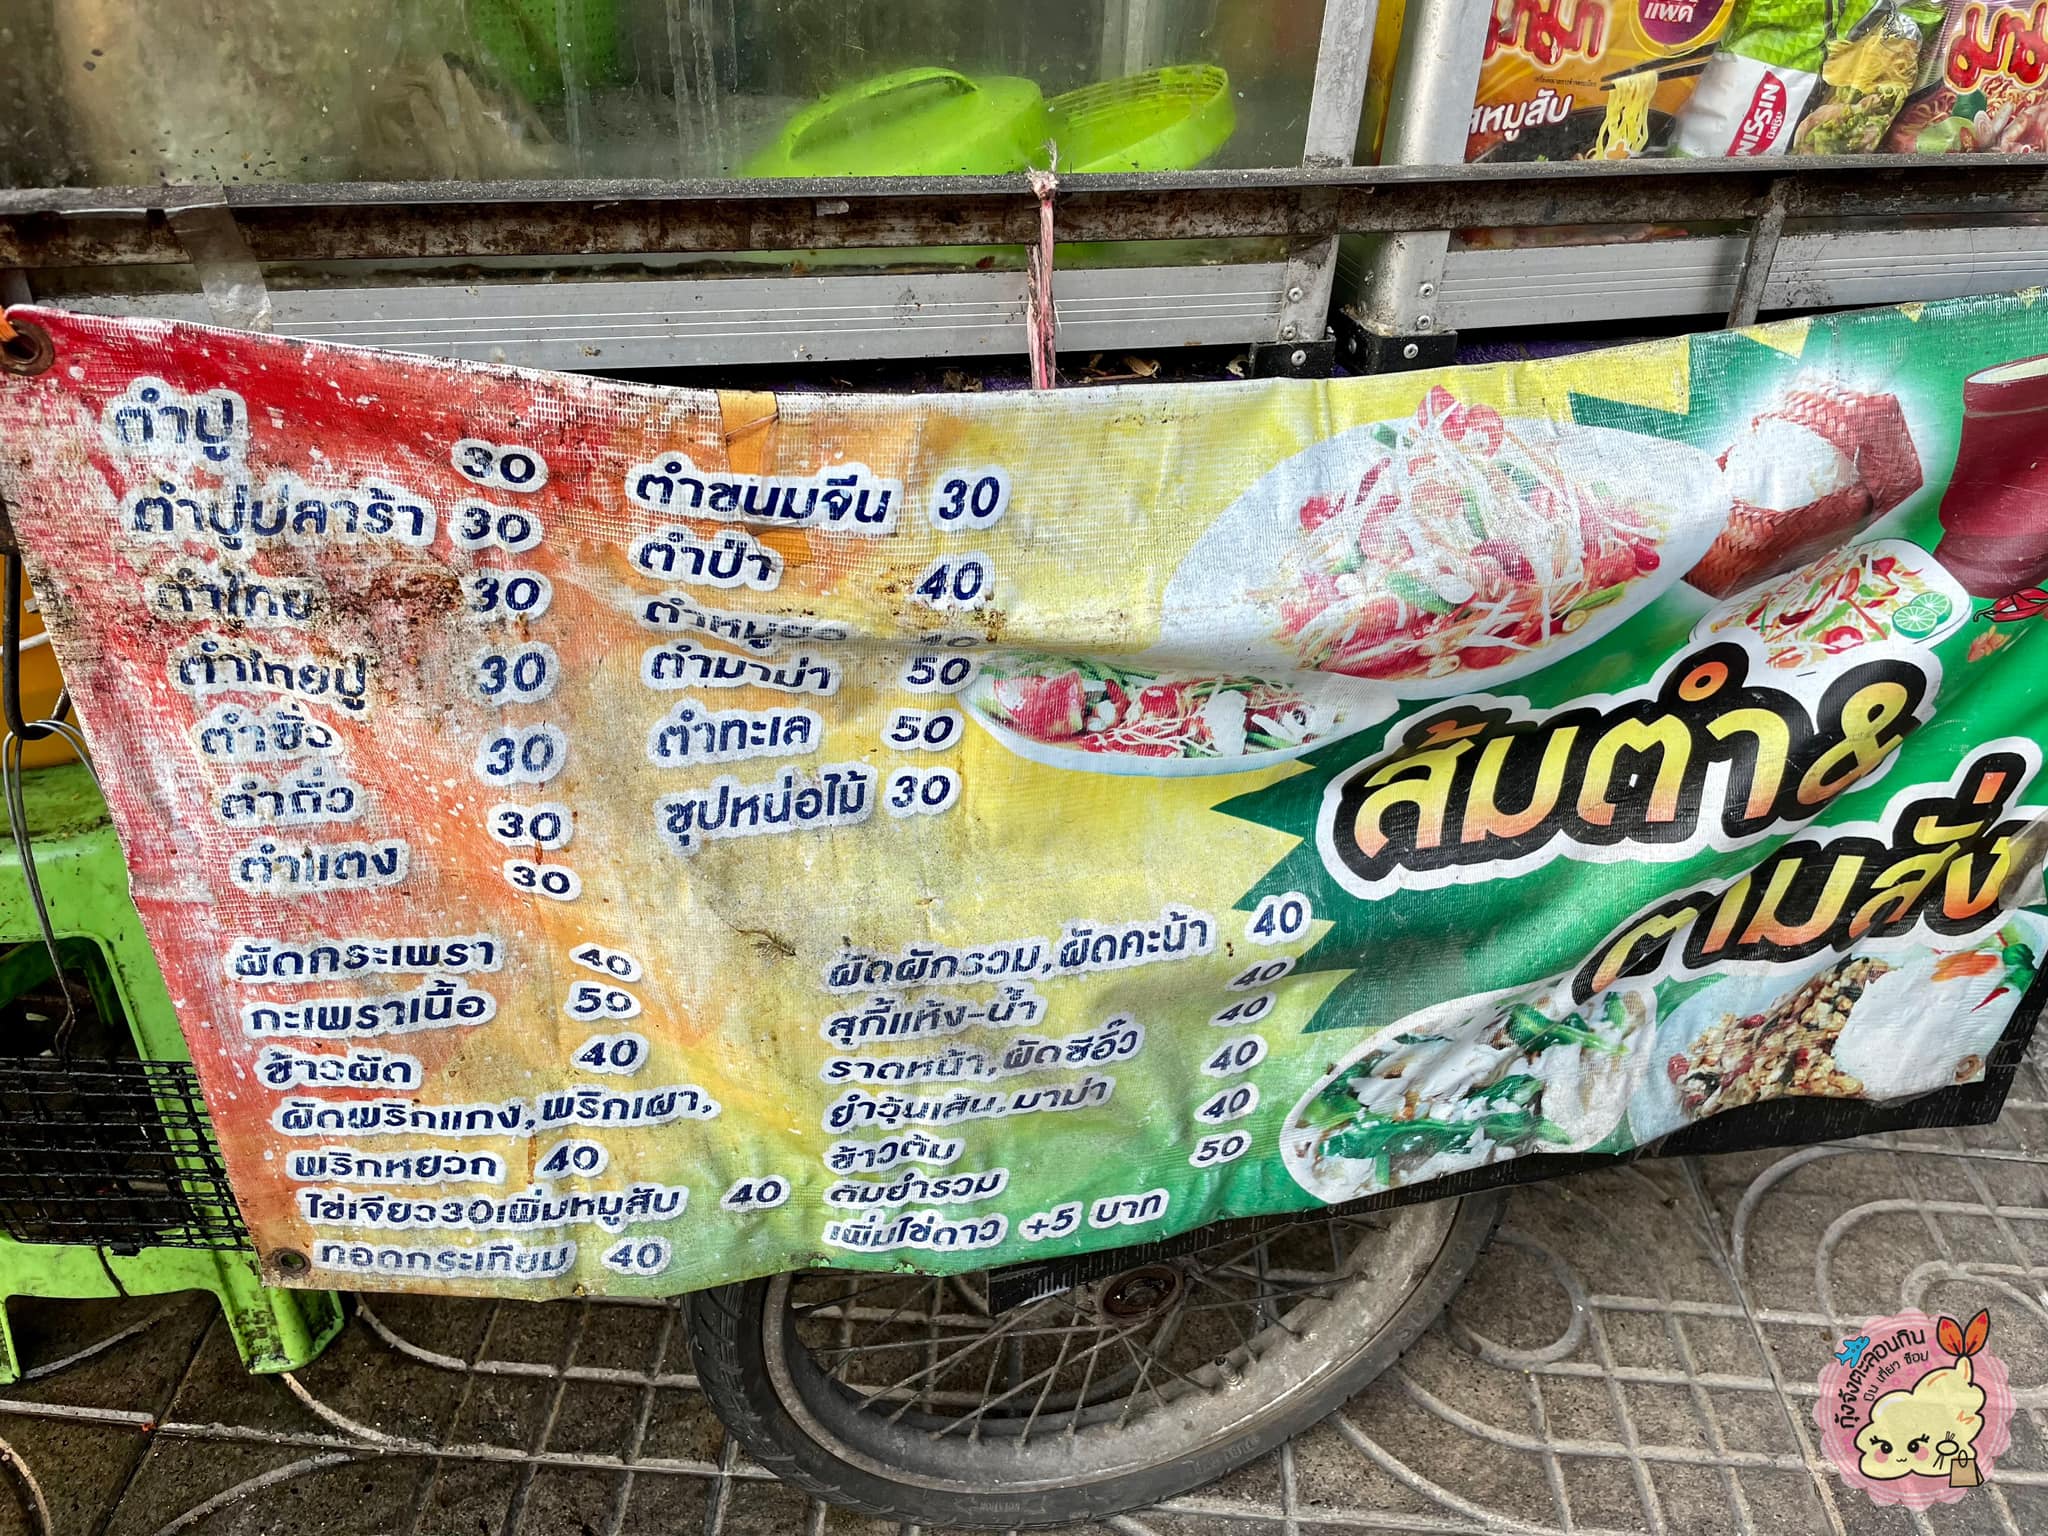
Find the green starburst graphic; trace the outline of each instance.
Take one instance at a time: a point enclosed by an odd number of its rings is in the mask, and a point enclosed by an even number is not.
[[[1331,785],[1357,762],[1395,748],[1412,720],[1449,702],[1440,699],[1408,703],[1384,728],[1359,734],[1304,758],[1301,773],[1215,807],[1224,814],[1290,835],[1298,841],[1236,904],[1248,911],[1269,895],[1300,893],[1329,926],[1298,962],[1298,972],[1347,971],[1305,1026],[1306,1033],[1378,1027],[1433,1002],[1559,971],[1582,956],[1590,934],[1604,931],[1662,891],[1715,867],[1714,853],[1664,865],[1617,861],[1590,882],[1583,862],[1563,857],[1529,874],[1362,899],[1338,884],[1317,849],[1317,826]],[[1692,337],[1687,344],[1688,409],[1678,413],[1589,393],[1570,396],[1572,421],[1683,442],[1715,455],[1727,447],[1763,401],[1776,397],[1813,360],[1735,332]],[[1695,615],[1655,602],[1589,649],[1494,690],[1542,709],[1589,694],[1617,691],[1643,681],[1642,658],[1672,655],[1685,645]],[[1617,372],[1643,365],[1639,354],[1617,354]],[[1814,325],[1804,339],[1824,345],[1834,331]]]

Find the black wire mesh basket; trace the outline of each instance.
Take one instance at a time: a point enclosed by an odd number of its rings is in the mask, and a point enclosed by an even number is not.
[[[20,944],[0,954],[0,1234],[22,1243],[83,1244],[129,1253],[148,1247],[230,1249],[247,1243],[193,1068],[186,1062],[139,1059],[97,944],[73,938],[57,943],[61,975],[43,943]]]

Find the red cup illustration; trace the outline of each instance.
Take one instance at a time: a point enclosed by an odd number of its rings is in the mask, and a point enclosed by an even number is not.
[[[1972,375],[1964,384],[1964,416],[1955,471],[1941,503],[1939,518],[1944,531],[1935,555],[1973,596],[1996,597],[2048,580],[2048,355],[1996,365]]]

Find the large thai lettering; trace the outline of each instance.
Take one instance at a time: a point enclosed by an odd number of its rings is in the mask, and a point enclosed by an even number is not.
[[[1705,972],[1740,962],[1792,962],[1832,949],[1845,952],[1860,942],[1898,937],[1918,928],[1944,937],[1968,934],[1996,924],[2006,908],[2039,896],[2037,864],[2024,852],[2048,811],[2013,803],[2039,769],[2039,748],[2016,737],[1990,744],[1965,762],[1950,785],[1915,785],[1896,796],[1881,823],[1853,825],[1790,841],[1736,879],[1671,896],[1634,915],[1594,951],[1574,977],[1573,994],[1583,1002],[1624,978],[1662,971]],[[2028,876],[2036,883],[2032,892],[2016,888]]]
[[[1940,676],[1926,653],[1892,648],[1824,677],[1780,683],[1753,680],[1751,652],[1724,642],[1679,657],[1641,692],[1534,713],[1520,700],[1474,696],[1417,719],[1391,751],[1360,763],[1328,786],[1319,820],[1318,847],[1333,876],[1362,897],[1520,873],[1565,855],[1607,861],[1623,846],[1669,860],[1712,846],[1731,848],[1811,818],[1839,795],[1882,774],[1904,739],[1930,715]]]
[[[1961,92],[1974,88],[1984,74],[2006,74],[2025,86],[2037,86],[2048,72],[2048,0],[2041,0],[2024,17],[2017,9],[1988,7],[1979,0],[1970,0],[1960,11],[1944,66],[1945,81]]]
[[[1517,50],[1546,66],[1555,66],[1567,53],[1590,59],[1600,55],[1606,36],[1606,7],[1598,0],[1510,0],[1504,9],[1497,4],[1494,25],[1486,37],[1485,54],[1489,58],[1502,48]]]

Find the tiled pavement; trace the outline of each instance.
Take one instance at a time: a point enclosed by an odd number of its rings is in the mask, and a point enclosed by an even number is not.
[[[1330,1536],[1354,1532],[2031,1533],[2048,1528],[2048,1085],[2038,1062],[2024,1068],[2001,1122],[1972,1130],[1916,1132],[1788,1152],[1653,1163],[1530,1187],[1514,1194],[1502,1232],[1449,1313],[1397,1367],[1296,1443],[1213,1487],[1098,1527],[1132,1536]],[[14,1304],[17,1340],[34,1374],[0,1396],[0,1536],[421,1533],[425,1536],[622,1536],[629,1533],[889,1533],[896,1528],[820,1507],[767,1478],[734,1450],[696,1390],[674,1307],[605,1303],[538,1306],[384,1297],[358,1303],[344,1336],[296,1378],[246,1377],[206,1297],[159,1301]],[[1817,1374],[1845,1324],[1910,1305],[1959,1316],[1987,1305],[2019,1401],[2012,1448],[1981,1493],[1923,1516],[1878,1510],[1823,1469],[1811,1423]]]

